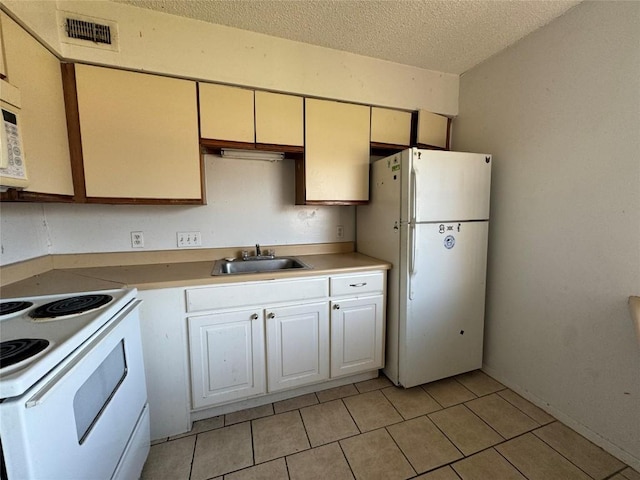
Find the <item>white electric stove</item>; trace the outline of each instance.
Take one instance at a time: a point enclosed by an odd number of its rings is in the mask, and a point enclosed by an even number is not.
[[[10,480],[23,478],[84,479],[138,478],[149,450],[149,427],[147,397],[141,347],[137,293],[135,289],[114,289],[99,291],[5,299],[0,300],[0,420],[1,478]]]

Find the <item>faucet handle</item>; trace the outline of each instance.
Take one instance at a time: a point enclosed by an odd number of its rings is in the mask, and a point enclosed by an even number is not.
[[[267,256],[275,257],[275,250],[273,249],[268,249],[267,252]]]
[[[242,259],[245,260],[249,257],[249,252],[246,250],[242,250],[241,255],[242,255]]]

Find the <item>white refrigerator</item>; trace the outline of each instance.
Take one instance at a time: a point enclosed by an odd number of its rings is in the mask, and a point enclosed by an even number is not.
[[[357,251],[393,263],[393,268],[389,271],[386,334],[386,357],[384,373],[392,381],[407,388],[480,368],[482,364],[487,250],[490,197],[491,155],[411,148],[371,163],[370,203],[357,208]]]

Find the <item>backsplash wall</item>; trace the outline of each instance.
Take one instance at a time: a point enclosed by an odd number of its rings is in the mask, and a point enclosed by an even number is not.
[[[208,204],[204,206],[69,205],[63,204],[24,205],[6,203],[2,205],[2,253],[0,264],[4,265],[46,254],[108,252],[142,250],[131,248],[131,231],[143,231],[145,250],[165,250],[177,248],[176,232],[199,231],[202,237],[202,248],[254,245],[300,244],[351,241],[355,240],[355,207],[339,206],[294,206],[294,161],[274,162],[223,159],[219,156],[205,155],[205,166]],[[344,227],[344,238],[338,238],[336,232],[338,224]]]
[[[1,242],[0,255],[0,265],[3,265],[41,256],[48,254],[51,247],[42,204],[28,204],[18,203],[14,204],[2,203],[0,207],[0,238]]]

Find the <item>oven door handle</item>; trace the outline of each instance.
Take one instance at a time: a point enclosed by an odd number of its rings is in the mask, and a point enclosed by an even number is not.
[[[52,392],[59,383],[61,379],[67,375],[72,370],[107,336],[120,324],[122,320],[128,316],[132,311],[138,307],[142,300],[136,299],[125,307],[114,320],[110,321],[107,327],[102,330],[83,350],[79,355],[66,365],[49,380],[44,384],[42,388],[33,395],[25,404],[26,408],[34,407],[43,403],[48,395]]]

